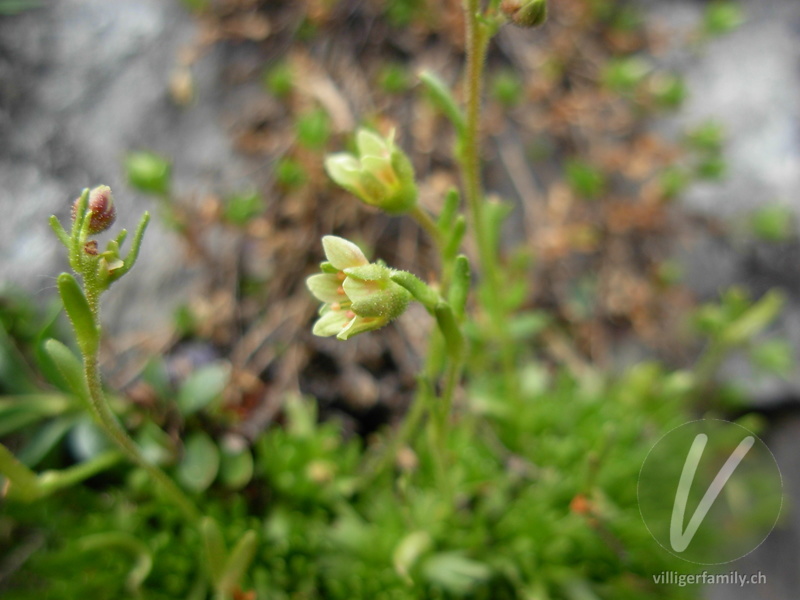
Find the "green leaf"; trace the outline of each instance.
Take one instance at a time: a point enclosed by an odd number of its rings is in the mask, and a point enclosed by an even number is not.
[[[502,70],[492,78],[490,86],[490,92],[493,98],[499,102],[505,108],[509,108],[519,104],[522,100],[524,96],[524,87],[519,75],[515,72],[510,70]]]
[[[682,193],[686,189],[689,184],[689,174],[681,167],[674,166],[669,167],[662,171],[658,178],[658,182],[661,192],[666,199],[674,199]]]
[[[76,416],[58,418],[47,423],[37,429],[28,442],[18,453],[18,457],[20,461],[29,467],[35,467],[59,442],[76,423],[79,418]]]
[[[230,372],[229,364],[222,362],[216,362],[202,367],[193,372],[184,382],[179,391],[177,399],[178,406],[183,416],[189,416],[206,407],[219,398],[229,380]]]
[[[773,339],[764,342],[754,347],[750,351],[750,355],[751,359],[756,366],[764,371],[785,377],[791,375],[795,363],[793,347],[789,341],[784,339]]]
[[[42,415],[34,411],[28,410],[23,406],[13,406],[5,405],[0,407],[0,437],[10,434],[28,425],[36,422],[43,418]]]
[[[141,217],[136,229],[132,243],[131,249],[128,253],[123,262],[123,266],[115,269],[109,274],[104,289],[108,287],[110,284],[124,276],[134,266],[139,254],[144,233],[149,222],[150,214],[146,211]]]
[[[157,465],[162,465],[172,461],[174,455],[174,444],[171,437],[155,423],[151,421],[147,421],[137,432],[136,441],[140,448],[143,456],[150,463]]]
[[[53,362],[63,377],[69,390],[88,405],[89,401],[89,395],[84,376],[82,362],[65,345],[54,339],[50,339],[44,342],[44,350],[47,355]]]
[[[99,345],[99,332],[96,325],[94,316],[91,310],[87,299],[74,277],[67,273],[62,273],[57,280],[59,292],[68,316],[73,326],[79,347],[84,355],[95,355]]]
[[[752,214],[750,223],[753,234],[762,240],[772,242],[781,242],[786,241],[791,238],[794,232],[795,225],[793,212],[789,207],[781,205],[770,205],[759,208]]]
[[[463,318],[470,288],[471,274],[468,258],[464,255],[459,255],[456,259],[454,265],[452,282],[449,294],[449,301],[457,318]]]
[[[324,110],[317,108],[298,117],[295,123],[295,127],[298,143],[302,146],[310,150],[320,150],[326,145],[330,136],[330,119],[328,115]]]
[[[513,339],[517,341],[522,341],[529,340],[537,335],[547,327],[551,320],[547,313],[543,311],[529,311],[516,316],[509,322],[509,331]]]
[[[55,338],[59,330],[59,325],[62,308],[60,302],[54,302],[48,310],[48,315],[44,318],[44,323],[37,334],[35,342],[35,357],[36,365],[43,376],[51,383],[63,391],[67,391],[73,393],[66,379],[59,368],[46,350],[46,344],[49,339]]]
[[[469,559],[457,552],[448,552],[432,555],[425,563],[423,569],[426,578],[433,584],[443,588],[452,594],[463,595],[468,593],[477,585],[487,580],[491,575],[491,569],[483,563]]]
[[[133,556],[135,560],[133,566],[128,573],[126,581],[126,586],[129,592],[138,595],[138,591],[152,569],[153,563],[152,553],[145,543],[127,532],[105,532],[84,537],[79,540],[79,548],[84,552],[88,552],[113,548],[122,550]]]
[[[150,385],[159,396],[166,397],[171,391],[170,380],[164,358],[158,355],[150,358],[142,371],[141,377],[143,381]]]
[[[728,167],[727,163],[722,157],[714,156],[702,160],[695,166],[695,174],[698,178],[706,180],[717,181],[721,180],[725,177]]]
[[[256,532],[252,530],[248,530],[242,536],[232,550],[225,564],[224,570],[217,589],[227,594],[231,594],[242,579],[249,568],[254,558],[258,540]]]
[[[445,339],[446,346],[448,353],[452,359],[460,357],[464,350],[464,340],[454,314],[450,306],[445,301],[440,301],[436,306],[434,312],[439,328]]]
[[[15,15],[27,11],[43,7],[44,3],[40,0],[0,0],[0,15],[6,16]]]
[[[286,62],[281,62],[271,68],[263,74],[263,85],[271,94],[278,98],[287,98],[292,92],[294,85],[292,67]]]
[[[452,227],[449,232],[449,236],[442,251],[443,257],[447,260],[452,259],[457,253],[466,231],[466,218],[462,215],[458,215],[455,219]]]
[[[211,577],[212,584],[216,587],[222,578],[227,555],[227,551],[223,537],[219,525],[215,519],[211,517],[203,517],[200,528],[206,560],[206,565]]]
[[[490,201],[485,204],[485,219],[487,223],[486,228],[491,246],[497,250],[502,233],[502,227],[504,222],[510,215],[513,210],[513,206],[511,203],[502,201]]]
[[[684,102],[688,94],[686,85],[681,77],[677,75],[668,73],[657,73],[649,82],[649,90],[658,104],[662,107],[668,109],[676,109]]]
[[[118,450],[111,449],[103,452],[86,461],[81,462],[65,469],[44,471],[38,478],[40,496],[44,497],[66,488],[74,486],[108,469],[122,460],[123,456]]]
[[[177,469],[178,480],[188,489],[195,492],[201,492],[208,488],[214,480],[218,472],[220,460],[218,448],[212,439],[204,433],[200,432],[193,434],[187,441],[184,448],[184,455]]]
[[[286,414],[287,422],[287,430],[291,437],[298,439],[307,439],[313,437],[316,432],[317,418],[316,406],[314,402],[310,400],[297,395],[288,395],[284,402],[284,410]]]
[[[7,490],[9,497],[15,497],[23,501],[32,501],[41,495],[41,492],[38,478],[35,473],[18,460],[3,444],[0,444],[0,473],[7,478],[10,484]]]
[[[104,431],[87,415],[83,415],[70,431],[67,440],[71,451],[80,461],[88,461],[110,450],[114,447]]]
[[[639,57],[624,57],[610,60],[603,69],[602,78],[604,84],[611,90],[617,93],[623,94],[632,92],[644,79],[652,69],[651,65],[646,61]]]
[[[0,321],[0,384],[4,393],[22,393],[35,392],[37,388],[34,382],[34,376],[12,338],[7,332],[4,324]]]
[[[409,79],[405,65],[398,63],[392,63],[383,66],[378,77],[378,84],[386,93],[393,94],[400,94],[406,92],[410,86]]]
[[[223,444],[221,448],[221,459],[220,476],[223,484],[230,489],[237,490],[242,488],[249,483],[253,475],[254,465],[253,457],[248,447],[236,448],[229,444]]]
[[[454,224],[460,202],[460,197],[458,192],[455,188],[451,188],[446,194],[444,204],[441,212],[438,218],[437,225],[442,232],[446,234],[450,231]]]
[[[703,26],[704,33],[709,36],[718,36],[726,34],[738,28],[745,22],[745,18],[743,10],[739,4],[724,0],[717,0],[709,4],[706,9]]]
[[[73,408],[73,405],[66,396],[51,394],[29,394],[27,395],[0,397],[0,438],[25,426],[47,418],[63,414]]]
[[[708,120],[686,132],[685,141],[688,147],[695,151],[710,155],[718,154],[722,150],[725,139],[725,127],[720,123],[713,120]]]
[[[142,192],[157,195],[167,195],[170,189],[171,165],[167,159],[152,152],[133,152],[126,157],[124,166],[126,171],[128,180],[132,187]]]
[[[578,195],[588,199],[596,199],[602,194],[606,186],[606,179],[603,172],[589,164],[578,160],[573,160],[566,162],[565,171],[567,182],[573,191]]]
[[[774,290],[764,295],[761,299],[723,330],[720,341],[730,346],[735,346],[746,342],[766,328],[779,314],[785,302],[785,296],[778,291]]]
[[[86,221],[89,192],[89,188],[84,188],[79,197],[73,205],[73,213],[75,217],[72,222],[72,226],[69,238],[70,242],[69,251],[69,258],[70,264],[76,272],[80,272],[81,260],[83,255],[82,240],[85,242],[86,238],[82,233],[84,228],[84,222]]]
[[[283,158],[275,165],[275,176],[278,183],[284,188],[288,190],[293,190],[301,187],[309,180],[309,175],[304,166],[299,162],[290,158]]]
[[[415,531],[405,536],[396,547],[393,554],[393,564],[396,572],[409,583],[413,583],[410,576],[411,571],[420,558],[432,547],[433,543],[429,533],[425,531]]]
[[[256,190],[240,193],[227,198],[224,210],[224,215],[226,220],[236,225],[244,225],[264,211],[265,205],[263,198]]]
[[[581,579],[573,578],[565,581],[561,584],[562,591],[567,600],[600,600],[600,598],[591,587],[588,581]]]
[[[450,90],[442,80],[433,72],[426,70],[419,74],[420,80],[428,92],[431,99],[435,106],[445,114],[455,127],[460,136],[465,131],[466,125],[466,120],[458,105],[454,99]]]
[[[70,238],[58,219],[55,215],[51,215],[49,223],[56,236],[62,243],[69,250],[71,243]]]

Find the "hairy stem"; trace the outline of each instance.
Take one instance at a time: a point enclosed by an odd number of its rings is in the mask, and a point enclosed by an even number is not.
[[[466,31],[466,71],[465,76],[466,112],[466,123],[462,139],[460,165],[465,195],[479,255],[479,268],[482,278],[481,284],[486,305],[493,328],[501,345],[501,355],[507,385],[514,391],[517,387],[513,348],[511,343],[506,320],[506,311],[502,301],[500,271],[497,250],[493,245],[489,222],[485,217],[485,200],[481,180],[480,155],[480,115],[486,54],[491,31],[480,19],[480,0],[464,0]]]
[[[479,0],[465,0],[466,35],[467,39],[466,54],[467,60],[465,78],[466,106],[466,120],[461,149],[461,167],[466,199],[478,247],[482,270],[487,277],[491,276],[494,260],[483,217],[483,192],[481,184],[479,151],[480,137],[479,133],[483,75],[488,37],[478,21]]]
[[[129,436],[110,409],[102,389],[97,356],[84,356],[84,374],[88,389],[90,402],[94,414],[109,437],[132,462],[142,468],[158,483],[169,498],[181,511],[190,522],[197,522],[200,517],[200,513],[193,503],[178,487],[171,478],[157,466],[147,461],[134,441]]]
[[[410,210],[409,215],[431,236],[439,249],[441,249],[444,243],[443,235],[434,221],[428,212],[418,204],[415,204],[413,208]]]

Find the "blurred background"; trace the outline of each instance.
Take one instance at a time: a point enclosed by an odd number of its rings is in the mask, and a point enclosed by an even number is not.
[[[380,336],[362,336],[348,345],[309,334],[316,308],[303,283],[321,258],[320,236],[331,232],[364,242],[392,265],[426,275],[435,271],[435,259],[425,235],[409,220],[389,218],[352,200],[328,180],[321,165],[325,154],[348,147],[351,132],[362,123],[385,132],[392,127],[419,174],[421,204],[437,212],[447,189],[458,183],[451,128],[418,84],[418,74],[427,68],[455,87],[461,74],[464,39],[459,0],[413,0],[0,0],[0,294],[6,314],[32,307],[52,312],[56,276],[67,265],[46,220],[51,213],[66,221],[79,190],[103,183],[114,189],[120,223],[131,227],[145,209],[154,214],[136,270],[109,293],[102,313],[107,334],[104,365],[110,384],[134,403],[148,403],[152,391],[139,377],[153,355],[162,354],[171,375],[179,379],[224,365],[233,374],[223,389],[228,432],[252,440],[278,417],[287,392],[314,395],[322,417],[335,416],[349,433],[366,437],[402,416],[412,395],[430,327],[423,309],[413,308]],[[531,285],[522,304],[558,324],[559,335],[546,335],[540,350],[547,360],[579,369],[586,363],[619,374],[646,359],[658,358],[677,369],[691,369],[704,347],[695,333],[719,316],[703,306],[727,292],[727,307],[779,288],[787,299],[781,313],[751,353],[735,353],[721,364],[719,377],[730,414],[755,411],[769,420],[765,438],[778,460],[789,496],[800,499],[798,452],[800,377],[794,357],[800,344],[800,249],[797,232],[800,180],[800,4],[795,0],[744,0],[729,3],[694,0],[554,0],[547,25],[534,31],[504,27],[490,49],[483,121],[486,190],[515,206],[503,232],[507,259]],[[789,501],[784,520],[763,546],[735,566],[742,572],[764,571],[770,583],[758,588],[710,587],[709,598],[796,598],[800,523]]]

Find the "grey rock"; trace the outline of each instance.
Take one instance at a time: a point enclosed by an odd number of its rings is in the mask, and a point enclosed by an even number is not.
[[[687,286],[702,300],[713,300],[730,285],[744,285],[757,297],[771,287],[781,287],[789,296],[789,306],[771,333],[788,336],[796,349],[800,347],[800,293],[796,244],[771,244],[754,240],[745,227],[749,215],[760,206],[781,203],[800,215],[800,105],[800,3],[792,0],[742,0],[746,21],[738,30],[698,47],[683,46],[662,59],[665,65],[683,72],[691,95],[676,116],[658,125],[672,137],[711,119],[723,125],[726,131],[725,159],[729,169],[723,182],[694,184],[684,198],[681,207],[690,216],[721,221],[732,233],[725,239],[697,230],[676,245],[676,256],[684,266]],[[768,403],[787,394],[800,397],[800,372],[788,382],[753,375],[744,360],[733,359],[722,372],[742,383],[756,404]],[[707,3],[686,1],[644,2],[649,18],[675,34],[700,24]]]
[[[54,295],[54,279],[67,263],[46,221],[51,213],[68,222],[71,202],[83,188],[103,183],[111,185],[117,199],[118,225],[133,229],[144,210],[154,211],[153,201],[132,191],[125,183],[122,162],[127,152],[146,148],[174,159],[174,186],[177,194],[198,195],[255,186],[248,174],[254,169],[234,153],[223,117],[232,100],[219,83],[223,68],[219,50],[213,48],[192,66],[197,100],[187,108],[176,107],[168,93],[169,78],[178,61],[178,53],[198,35],[195,24],[178,3],[155,0],[57,0],[43,8],[0,19],[0,181],[3,215],[0,219],[0,283],[21,288],[44,300]],[[107,329],[121,331],[156,331],[168,322],[176,306],[188,299],[198,274],[186,268],[180,241],[156,219],[151,222],[137,267],[108,294],[104,312]]]

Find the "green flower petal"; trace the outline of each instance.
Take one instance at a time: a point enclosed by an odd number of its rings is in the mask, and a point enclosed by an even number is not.
[[[376,281],[360,281],[348,277],[343,284],[344,290],[348,297],[357,307],[352,309],[355,313],[361,316],[369,317],[382,316],[380,308],[386,301],[383,296],[385,293],[386,282]]]
[[[322,337],[327,337],[339,334],[348,325],[348,321],[356,319],[349,319],[347,315],[348,311],[342,310],[328,310],[316,321],[312,330],[312,334]]]
[[[353,243],[340,237],[327,235],[323,237],[322,241],[325,253],[328,260],[333,266],[340,270],[363,265],[369,264],[362,251]]]
[[[325,168],[329,176],[338,184],[346,188],[358,185],[358,179],[361,168],[360,162],[355,156],[345,153],[336,153],[326,158],[325,163]]]
[[[363,157],[361,161],[363,167],[363,171],[370,174],[383,184],[389,188],[385,193],[391,193],[392,188],[399,186],[399,181],[393,169],[390,157],[391,156],[387,155],[383,157],[371,156]]]
[[[357,134],[356,139],[356,143],[359,153],[361,159],[370,156],[386,156],[390,153],[391,149],[386,140],[371,131],[364,129],[360,129]]]
[[[338,333],[337,338],[342,340],[346,340],[360,333],[375,330],[381,328],[389,322],[389,319],[379,317],[367,318],[357,316],[349,322],[349,324]]]
[[[342,282],[337,275],[331,274],[316,274],[309,277],[306,281],[306,285],[313,295],[319,300],[326,303],[334,303],[348,300],[344,294],[338,292],[342,286]]]

